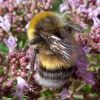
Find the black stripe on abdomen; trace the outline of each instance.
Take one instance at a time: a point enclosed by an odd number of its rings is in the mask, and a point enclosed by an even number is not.
[[[53,80],[65,80],[69,78],[70,78],[70,77],[73,73],[74,69],[74,66],[71,67],[66,69],[64,68],[53,70],[48,70],[42,67],[40,67],[39,72],[40,76],[45,79],[47,79],[50,80],[48,79]]]

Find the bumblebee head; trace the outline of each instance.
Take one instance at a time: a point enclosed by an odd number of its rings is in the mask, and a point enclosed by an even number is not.
[[[43,49],[43,47],[44,43],[42,42],[44,42],[40,35],[42,31],[43,32],[44,32],[48,34],[48,33],[52,32],[54,34],[57,32],[55,31],[59,29],[58,28],[62,26],[61,22],[59,18],[55,13],[48,11],[49,12],[45,11],[43,12],[41,12],[34,16],[30,23],[27,34],[28,36],[28,38],[30,42],[30,44],[35,44],[39,43],[38,44],[39,47],[37,48],[41,48],[41,44]],[[33,45],[35,46],[37,45]]]

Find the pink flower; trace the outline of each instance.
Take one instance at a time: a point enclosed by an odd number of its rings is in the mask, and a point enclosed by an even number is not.
[[[94,24],[92,28],[93,29],[100,26],[100,19],[97,17],[100,13],[100,7],[96,8],[95,10],[91,11],[89,11],[89,17],[93,20]]]
[[[85,4],[82,5],[81,4],[77,10],[78,13],[88,13],[88,9],[87,9]]]
[[[99,6],[100,6],[100,0],[97,0],[96,4]]]
[[[72,9],[73,10],[74,10],[80,6],[80,4],[83,4],[83,0],[68,0],[68,2],[70,5]]]
[[[97,7],[94,11],[95,16],[99,15],[100,13],[100,7]]]
[[[65,0],[65,2],[61,4],[60,3],[59,11],[61,12],[68,11],[70,8],[67,1]]]
[[[9,3],[9,7],[8,8],[9,12],[13,12],[15,7],[14,4]]]
[[[67,98],[65,97],[70,97],[71,96],[69,92],[66,88],[63,88],[63,89],[60,94],[61,98],[61,100],[65,100]]]
[[[94,77],[93,73],[92,72],[88,72],[87,69],[89,65],[87,61],[85,53],[82,49],[81,47],[78,51],[80,55],[79,55],[78,59],[79,58],[76,63],[77,71],[76,70],[76,75],[81,78],[87,83],[91,85],[94,85],[95,84]]]
[[[27,1],[28,0],[16,0],[16,3],[19,4]]]
[[[26,81],[22,78],[21,77],[17,77],[17,83],[16,90],[16,94],[15,95],[20,99],[18,100],[23,100],[24,93],[25,87],[28,87],[28,85]]]
[[[78,5],[83,4],[83,0],[64,0],[64,1],[60,6],[60,12],[62,12],[66,10],[67,12],[71,7],[72,11],[76,11],[76,9],[80,6]]]
[[[17,79],[16,94],[15,92],[15,94],[19,99],[17,100],[23,100],[24,92],[26,88],[27,88],[32,91],[33,91],[28,85],[28,84],[22,77],[18,76]]]
[[[80,5],[78,9],[77,8],[77,13],[80,13],[78,14],[82,13],[87,15],[87,18],[92,19],[94,23],[92,29],[93,29],[100,26],[100,19],[97,17],[100,13],[100,7],[98,7],[95,9],[91,8],[87,8],[85,4],[84,5]]]
[[[9,36],[9,38],[7,40],[5,37],[4,42],[5,43],[9,50],[9,52],[15,51],[13,50],[15,49],[17,45],[16,41],[17,43],[17,38],[13,37],[14,36]]]
[[[3,3],[4,1],[5,0],[0,0],[0,3]]]
[[[7,13],[4,17],[0,16],[0,27],[3,28],[4,31],[9,32],[11,27],[11,20],[9,15]]]

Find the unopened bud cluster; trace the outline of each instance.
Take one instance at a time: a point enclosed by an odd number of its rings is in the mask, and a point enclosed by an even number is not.
[[[9,63],[11,67],[10,68],[11,75],[17,76],[26,77],[27,75],[27,70],[28,72],[27,66],[29,63],[29,59],[25,54],[23,51],[19,51],[17,52],[13,52],[9,53],[8,57]]]

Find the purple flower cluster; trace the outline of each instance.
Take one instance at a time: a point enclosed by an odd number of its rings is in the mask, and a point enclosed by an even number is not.
[[[34,15],[35,14],[41,11],[46,10],[50,10],[52,7],[52,1],[50,0],[44,1],[46,0],[27,0],[29,1],[25,0],[2,0],[0,3],[0,27],[6,32],[7,32],[8,35],[10,31],[13,34],[20,32],[22,33],[25,32],[25,27],[32,18]]]
[[[80,48],[79,53],[80,53],[78,61],[76,63],[77,70],[76,71],[76,75],[80,78],[81,78],[87,83],[93,85],[95,84],[94,77],[92,73],[87,71],[87,68],[89,65],[86,59],[86,56],[83,50],[81,49],[83,48]]]
[[[99,82],[94,81],[96,80],[94,76],[94,72],[87,71],[87,68],[90,66],[86,59],[86,56],[84,55],[91,53],[100,53],[100,1],[98,0],[73,0],[75,1],[71,0],[64,0],[64,1],[60,6],[60,12],[70,12],[71,18],[72,21],[78,24],[83,27],[86,31],[87,32],[82,33],[78,33],[78,31],[75,35],[75,39],[79,44],[79,45],[83,48],[79,50],[80,55],[78,61],[76,63],[76,73],[77,77],[78,77],[83,80],[87,83],[92,85],[97,88],[95,84],[99,84]]]
[[[89,29],[89,31],[88,31],[86,36],[85,37],[84,33],[77,34],[76,32],[75,36],[76,34],[76,39],[80,44],[82,47],[88,49],[88,51],[98,53],[100,52],[100,40],[99,42],[100,38],[100,4],[99,0],[75,0],[74,2],[71,0],[65,0],[63,4],[61,4],[60,9],[61,12],[64,11],[68,12],[69,10],[70,12],[73,17],[72,19],[73,21],[74,22],[78,24],[84,28],[85,29]],[[70,7],[70,9],[67,8]]]
[[[83,5],[83,0],[73,0],[75,1],[71,0],[64,0],[64,1],[60,6],[60,12],[71,10],[74,12],[82,3]]]
[[[27,74],[29,69],[27,69],[27,67],[29,63],[29,59],[26,55],[25,52],[21,51],[12,51],[14,52],[10,52],[8,55],[8,59],[10,66],[10,75],[14,77],[20,76],[24,78],[28,77],[27,76],[26,72]]]
[[[9,52],[13,52],[16,47],[17,47],[17,43],[15,42],[17,42],[17,38],[13,37],[14,36],[9,36],[9,38],[8,39],[4,38],[4,40],[3,40],[7,47],[8,47],[9,51]]]

